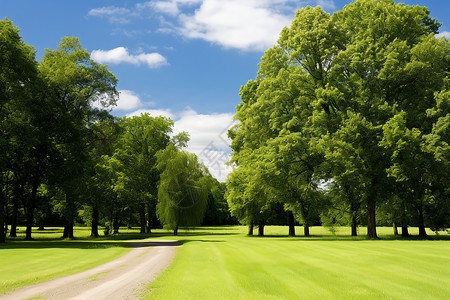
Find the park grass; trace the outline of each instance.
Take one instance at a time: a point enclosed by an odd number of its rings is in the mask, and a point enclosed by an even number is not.
[[[11,291],[23,286],[40,283],[51,279],[81,272],[115,259],[125,254],[131,250],[123,240],[143,238],[149,236],[140,234],[135,230],[129,230],[123,229],[124,233],[116,236],[104,236],[98,239],[89,238],[90,229],[85,227],[76,227],[75,232],[76,240],[65,240],[61,239],[63,228],[49,228],[43,231],[33,230],[33,241],[23,241],[25,228],[18,228],[18,238],[8,238],[6,244],[0,244],[0,294]]]
[[[437,237],[431,232],[428,240],[406,239],[392,236],[392,228],[377,228],[381,240],[367,240],[364,236],[364,229],[360,228],[361,237],[349,238],[350,228],[333,228],[334,235],[324,227],[311,227],[311,238],[300,237],[286,237],[287,228],[278,226],[266,226],[266,237],[246,237],[246,227],[225,227],[200,228],[181,232],[180,236],[171,238],[179,240],[182,244],[174,261],[156,280],[148,285],[150,293],[144,299],[321,299],[450,299],[450,246],[449,235],[444,231]],[[409,233],[416,234],[417,228],[411,228]],[[296,233],[301,234],[299,227]]]

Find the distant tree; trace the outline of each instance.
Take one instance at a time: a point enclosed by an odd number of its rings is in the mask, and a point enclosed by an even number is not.
[[[152,220],[158,192],[158,183],[161,170],[156,167],[157,163],[157,152],[166,148],[171,140],[169,135],[172,131],[173,121],[164,117],[152,117],[148,114],[142,114],[141,116],[125,117],[119,120],[118,124],[123,131],[119,138],[118,143],[113,155],[113,158],[120,162],[123,175],[120,184],[122,188],[121,195],[129,198],[131,208],[139,213],[140,225],[140,229],[141,233],[150,232],[151,228]]]
[[[178,228],[181,226],[193,226],[200,225],[203,219],[205,210],[207,204],[208,192],[210,183],[209,174],[205,166],[199,162],[196,155],[185,151],[178,150],[173,144],[169,144],[169,146],[157,154],[158,162],[157,168],[161,172],[158,190],[158,203],[156,209],[156,213],[162,224],[166,225],[173,229],[174,235],[178,235]]]
[[[211,187],[208,193],[208,200],[204,218],[201,225],[230,225],[235,224],[236,220],[233,219],[230,213],[228,204],[225,198],[226,188],[226,184],[222,183],[211,177]]]

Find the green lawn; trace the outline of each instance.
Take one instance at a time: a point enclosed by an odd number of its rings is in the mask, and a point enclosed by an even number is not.
[[[366,240],[362,237],[354,238],[348,237],[349,228],[336,228],[336,235],[321,227],[313,227],[311,231],[312,238],[297,237],[293,238],[286,237],[287,227],[270,226],[265,231],[271,237],[245,237],[246,227],[230,227],[204,228],[182,233],[177,239],[183,243],[173,264],[149,286],[151,293],[145,299],[347,299],[450,299],[450,243],[448,234],[442,232],[440,236],[443,240],[413,240],[393,239],[391,228],[382,228],[378,230],[381,240]],[[416,229],[412,228],[410,233],[416,233]],[[364,229],[360,228],[360,234],[364,234]]]
[[[204,227],[191,230],[181,230],[179,237],[173,237],[165,230],[157,230],[152,234],[138,234],[137,229],[129,230],[122,229],[120,235],[90,239],[88,228],[76,228],[76,240],[61,240],[62,228],[54,228],[34,232],[35,241],[22,241],[23,227],[18,238],[8,240],[6,244],[0,246],[0,294],[19,287],[82,271],[116,258],[128,252],[125,241],[149,237],[179,240],[184,246],[177,248],[178,254],[170,267],[148,286],[150,293],[144,299],[367,299],[450,299],[450,235],[444,232],[437,236],[431,232],[428,240],[394,238],[391,228],[377,228],[381,240],[365,240],[365,228],[359,228],[360,237],[349,238],[350,228],[335,228],[335,234],[322,227],[311,227],[311,238],[303,238],[301,228],[296,229],[298,236],[294,238],[287,237],[287,227],[275,226],[266,227],[266,237],[246,237],[246,227],[240,226],[225,227]],[[417,235],[417,228],[410,228],[410,233]]]
[[[131,249],[125,246],[125,242],[116,239],[136,238],[143,237],[136,233],[128,231],[121,235],[112,237],[105,237],[95,240],[88,237],[90,233],[89,228],[76,228],[75,235],[79,238],[76,240],[63,240],[59,239],[62,235],[62,228],[52,228],[41,231],[34,230],[33,235],[34,241],[23,241],[25,228],[19,228],[18,237],[13,239],[9,238],[6,244],[0,244],[0,294],[16,289],[19,287],[46,281],[50,279],[80,272],[94,267],[117,258],[127,253]]]

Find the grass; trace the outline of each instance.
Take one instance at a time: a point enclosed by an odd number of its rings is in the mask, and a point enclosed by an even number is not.
[[[148,287],[151,292],[145,299],[316,299],[450,299],[450,246],[448,233],[443,232],[438,238],[431,236],[429,240],[421,240],[396,238],[392,234],[392,228],[378,228],[380,240],[367,240],[363,237],[354,238],[348,237],[350,228],[335,228],[335,236],[323,227],[313,227],[311,230],[312,238],[297,237],[293,238],[286,237],[287,227],[271,226],[266,229],[267,237],[245,237],[246,227],[229,227],[201,228],[191,231],[183,232],[176,239],[183,243],[173,263]],[[410,233],[417,234],[417,229],[411,228]],[[364,234],[362,227],[359,234]]]
[[[51,228],[43,231],[33,230],[33,241],[23,241],[25,228],[19,228],[18,238],[9,238],[5,244],[0,244],[0,294],[14,290],[20,287],[46,281],[55,278],[77,273],[97,266],[117,258],[125,254],[130,250],[122,240],[142,238],[147,236],[139,235],[136,230],[124,230],[122,235],[93,239],[89,237],[89,228],[77,227],[75,231],[76,240],[60,240],[64,228]]]
[[[137,229],[130,230],[120,229],[122,234],[94,239],[89,237],[89,228],[78,227],[75,232],[76,240],[61,240],[62,228],[53,228],[33,232],[34,241],[22,241],[24,228],[20,228],[18,238],[8,240],[6,244],[0,245],[0,294],[20,287],[79,272],[107,262],[127,253],[126,241],[149,237],[179,240],[183,247],[177,248],[178,253],[173,263],[155,281],[148,285],[149,294],[144,299],[343,299],[450,299],[450,235],[442,231],[438,237],[431,231],[428,239],[422,241],[413,236],[407,239],[392,236],[392,228],[378,228],[379,240],[365,240],[365,228],[359,228],[360,237],[349,237],[350,229],[342,227],[333,228],[333,232],[323,227],[311,227],[311,238],[303,238],[301,228],[296,228],[297,237],[287,237],[287,227],[275,226],[266,226],[265,237],[246,237],[246,227],[240,226],[220,227],[202,227],[189,230],[180,230],[179,237],[174,237],[167,230],[157,230],[150,234],[139,234]],[[410,228],[410,234],[418,235],[417,228]],[[95,275],[89,280],[96,280]]]

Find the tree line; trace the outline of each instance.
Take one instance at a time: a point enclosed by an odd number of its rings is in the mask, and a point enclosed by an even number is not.
[[[419,236],[426,236],[425,226],[437,230],[449,227],[450,211],[450,109],[449,74],[450,68],[449,39],[436,37],[440,24],[429,16],[427,7],[409,6],[389,0],[357,0],[331,15],[319,8],[307,7],[297,11],[291,25],[283,29],[276,45],[266,51],[261,60],[256,78],[241,88],[241,101],[234,118],[239,122],[228,132],[232,142],[232,162],[235,168],[227,180],[227,197],[232,213],[253,232],[253,225],[258,226],[261,235],[274,206],[282,205],[289,221],[289,235],[295,235],[295,224],[298,220],[304,227],[304,234],[308,237],[310,225],[327,224],[351,225],[351,236],[357,235],[356,227],[361,224],[367,225],[367,237],[377,238],[376,225],[382,223],[394,224],[394,233],[398,233],[397,225],[402,227],[402,235],[408,236],[408,225],[419,226]]]
[[[18,223],[26,223],[26,239],[32,239],[32,227],[37,224],[42,228],[50,222],[65,226],[63,238],[74,238],[73,229],[75,222],[91,225],[91,236],[99,236],[99,225],[103,225],[106,234],[118,232],[120,225],[139,225],[141,232],[150,232],[155,226],[166,225],[173,229],[176,235],[179,226],[206,224],[222,224],[232,222],[224,195],[225,187],[211,176],[205,166],[199,162],[195,155],[181,149],[187,145],[190,136],[185,132],[172,136],[173,121],[164,117],[152,117],[145,113],[140,116],[116,118],[109,113],[118,100],[117,79],[107,66],[95,63],[76,37],[64,37],[56,50],[47,50],[39,63],[35,58],[35,49],[22,41],[18,30],[10,20],[0,20],[0,242],[4,242],[8,231],[11,237],[17,236]]]

